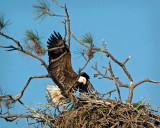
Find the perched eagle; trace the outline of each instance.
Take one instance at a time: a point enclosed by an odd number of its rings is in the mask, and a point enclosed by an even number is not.
[[[94,88],[90,82],[89,79],[89,77],[85,72],[78,74],[75,73],[72,67],[71,60],[71,54],[69,49],[67,45],[66,46],[66,42],[59,33],[54,32],[54,36],[53,33],[48,40],[47,45],[48,43],[48,49],[49,63],[49,67],[48,69],[49,73],[53,75],[54,76],[54,80],[53,80],[56,84],[57,80],[63,87],[63,88],[72,93],[75,91],[73,90],[78,90],[79,88],[79,92],[85,93],[83,92],[89,93],[93,91],[94,89]],[[49,103],[57,105],[64,100],[65,100],[66,96],[62,95],[62,91],[60,89],[57,85],[48,85],[46,89],[46,96]]]

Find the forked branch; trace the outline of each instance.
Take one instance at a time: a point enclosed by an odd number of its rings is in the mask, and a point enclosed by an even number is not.
[[[112,79],[114,80],[117,90],[118,94],[119,99],[118,97],[119,101],[121,101],[121,97],[119,88],[117,84],[117,81],[113,73],[111,65],[111,61],[109,61],[109,69],[108,70],[110,71]]]
[[[8,48],[10,50],[6,50],[9,51],[16,50],[26,54],[33,57],[34,58],[39,59],[37,60],[41,61],[41,65],[44,65],[47,70],[48,70],[48,66],[43,59],[34,54],[32,54],[32,53],[25,50],[23,48],[20,44],[20,42],[13,38],[7,35],[0,32],[0,35],[8,39],[13,41],[14,43],[18,45],[18,47],[12,46],[14,45],[6,46],[0,46],[0,47],[4,48]]]
[[[14,42],[19,46],[17,47],[21,47],[22,48],[22,46],[20,44],[20,42],[9,36],[1,32],[0,31],[0,35],[4,37],[13,41]]]
[[[61,8],[63,8],[65,11],[66,15],[62,15],[68,19],[64,20],[67,22],[67,27],[68,39],[67,38],[68,44],[69,49],[70,47],[70,37],[71,33],[70,26],[70,21],[69,16],[66,5],[66,2],[64,6],[59,5],[59,3],[55,0],[52,1],[55,2],[57,5],[58,6]],[[53,15],[53,14],[49,16],[59,16],[55,14]],[[66,25],[66,23],[64,24]],[[66,28],[65,29],[66,31]],[[66,35],[66,32],[65,33]],[[65,26],[65,27],[66,27],[66,26]]]
[[[21,99],[22,95],[23,97],[24,92],[28,86],[30,82],[33,78],[45,78],[49,76],[47,75],[42,75],[40,76],[33,76],[29,77],[29,78],[26,84],[22,90],[20,94],[20,95],[15,96],[7,95],[0,95],[0,98],[3,100],[7,100],[5,99],[16,101],[20,99]]]
[[[120,66],[121,66],[123,70],[127,76],[130,81],[130,83],[134,81],[133,80],[130,74],[127,69],[126,70],[125,64],[130,58],[130,56],[123,62],[122,63],[120,62],[116,59],[115,58],[115,57],[108,52],[106,48],[105,42],[103,40],[104,52],[105,52],[107,57],[109,57],[116,63]]]
[[[106,57],[109,57],[122,68],[125,73],[130,81],[130,84],[126,84],[122,83],[119,79],[114,77],[113,71],[111,69],[111,63],[109,63],[109,68],[105,68],[106,70],[110,70],[111,76],[108,76],[105,72],[104,74],[99,71],[97,67],[97,64],[95,64],[95,67],[92,66],[93,69],[96,70],[97,74],[94,75],[97,76],[99,75],[103,77],[100,78],[106,78],[110,80],[114,80],[116,87],[125,87],[129,89],[129,94],[127,102],[131,103],[133,96],[133,92],[134,88],[141,84],[145,82],[160,83],[159,81],[149,80],[151,79],[145,79],[135,84],[133,84],[133,80],[130,74],[126,68],[125,65],[131,57],[130,55],[124,62],[122,62],[118,61],[112,54],[107,51],[106,46],[104,40],[103,43],[104,50],[99,49],[95,49],[95,50],[100,51],[106,54]],[[86,47],[88,47],[83,44],[75,37],[74,37],[79,43]],[[120,98],[120,93],[118,95]],[[121,91],[118,91],[118,88],[117,91],[119,92]],[[117,84],[118,82],[118,86]]]

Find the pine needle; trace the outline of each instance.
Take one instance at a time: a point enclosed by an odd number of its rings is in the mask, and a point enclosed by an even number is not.
[[[31,30],[26,30],[24,36],[25,34],[25,39],[23,40],[28,41],[39,41],[40,39],[40,37],[37,31],[35,33]]]
[[[82,42],[84,43],[93,44],[93,38],[90,32],[88,33],[87,33],[84,35],[83,36],[81,39]]]
[[[10,20],[5,20],[5,18],[4,14],[1,14],[0,12],[0,31],[3,29],[5,29],[7,25],[8,26],[10,24],[12,24],[8,21]]]
[[[33,51],[38,55],[40,56],[45,54],[46,53],[45,49],[42,45],[42,42],[40,41],[40,37],[37,31],[35,32],[34,32],[31,30],[26,30],[24,35],[25,35],[24,41],[26,46],[25,46],[27,51],[29,52],[33,52]]]
[[[37,20],[41,18],[44,19],[48,11],[49,13],[50,9],[50,5],[44,0],[38,0],[38,4],[31,6],[36,10],[33,11],[34,19]]]
[[[93,43],[93,38],[90,32],[85,34],[84,34],[81,39],[82,44],[83,43],[85,43],[89,44],[89,48],[88,49],[84,49],[83,52],[84,54],[88,56],[88,58],[93,58],[95,51],[92,49],[95,47]]]

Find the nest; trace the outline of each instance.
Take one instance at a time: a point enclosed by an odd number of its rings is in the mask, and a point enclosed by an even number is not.
[[[100,103],[95,103],[83,105],[83,106],[76,109],[66,111],[61,113],[60,115],[56,116],[52,122],[54,125],[54,127],[63,128],[104,128],[108,127],[115,128],[145,128],[149,128],[160,127],[160,116],[154,111],[150,105],[145,105],[141,103],[131,104],[129,104],[112,100],[108,100],[107,102]],[[111,104],[106,104],[106,103],[110,103]]]

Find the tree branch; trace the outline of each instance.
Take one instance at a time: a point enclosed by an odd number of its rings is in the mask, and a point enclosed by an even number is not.
[[[77,42],[86,47],[89,49],[89,46],[86,45],[79,41],[73,34],[74,33],[71,34],[72,36]]]
[[[7,97],[8,101],[9,99],[15,101],[19,100],[19,99],[23,96],[24,92],[28,86],[31,80],[31,79],[36,78],[45,78],[50,76],[46,75],[42,75],[40,76],[33,76],[29,77],[29,78],[26,84],[22,90],[20,94],[21,95],[14,96],[14,97],[10,95],[0,95],[0,98],[2,98],[2,100],[5,100]],[[5,99],[3,99],[4,97]]]
[[[47,50],[44,51],[51,51],[64,48],[64,46],[61,47],[51,48]]]
[[[54,16],[61,17],[68,17],[65,15],[58,15],[54,13],[50,14],[52,13],[46,12],[44,13],[46,13],[50,16]]]
[[[66,24],[66,20],[64,19],[65,20],[60,22],[64,24],[65,32],[64,40],[66,40],[67,32]]]
[[[2,48],[10,48],[10,50],[7,50],[7,51],[13,51],[13,50],[16,50],[31,56],[34,58],[38,59],[39,61],[41,61],[41,65],[44,65],[46,69],[48,70],[48,65],[45,63],[45,61],[41,58],[27,51],[23,50],[23,48],[20,46],[20,48],[18,47],[17,49],[16,47],[12,46],[11,44],[10,46],[0,46],[0,47],[2,47]],[[8,39],[10,39],[9,37]],[[11,39],[13,41],[13,39]],[[15,39],[14,39],[15,40]]]
[[[133,89],[134,88],[139,85],[145,82],[160,83],[160,81],[157,81],[151,80],[147,78],[148,79],[145,79],[133,85]]]
[[[130,103],[132,102],[133,95],[133,91],[134,91],[133,85],[132,84],[129,88],[129,94],[127,102]]]
[[[66,22],[67,20],[67,27],[68,33],[68,37],[67,42],[68,40],[68,46],[70,50],[70,37],[71,33],[70,26],[70,21],[69,16],[66,5],[66,2],[64,6],[59,5],[57,1],[55,0],[53,0],[57,5],[58,6],[64,9],[66,14],[65,17],[67,18]],[[52,13],[51,17],[53,15]],[[55,14],[55,16],[56,16],[56,15]],[[58,15],[57,14],[57,16],[58,16]],[[65,30],[66,30],[66,29],[65,28]]]
[[[70,50],[70,37],[71,33],[70,28],[70,22],[69,15],[67,9],[66,4],[65,2],[65,6],[63,7],[65,7],[65,11],[67,19],[68,32],[68,46]]]
[[[19,42],[20,41],[18,41],[13,38],[9,36],[4,34],[5,33],[0,32],[0,36],[1,35],[6,38],[11,40],[17,44],[19,48],[20,46],[22,49],[22,47]]]
[[[0,118],[4,118],[5,120],[10,122],[13,121],[18,118],[29,118],[36,119],[34,118],[43,119],[42,116],[38,115],[30,115],[32,114],[26,115],[12,114],[11,115],[3,116],[0,115]]]
[[[103,77],[101,78],[106,78],[110,80],[113,80],[113,78],[109,76],[106,75],[106,73],[104,74],[100,72],[97,68],[97,63],[95,61],[95,67],[91,66],[93,67],[90,67],[97,71],[98,74],[95,75],[101,75]],[[130,86],[126,84],[124,84],[117,78],[115,78],[116,80],[119,84],[118,86],[124,87],[128,88]]]
[[[92,58],[88,58],[88,59],[85,64],[81,69],[80,67],[78,72],[80,73],[87,65],[91,59]]]
[[[41,60],[41,65],[45,65],[44,66],[48,71],[48,66],[43,59],[27,51],[24,51],[23,49],[23,51],[19,49],[17,50],[20,51],[35,58],[39,60],[40,62]]]
[[[56,2],[57,6],[62,7],[60,8],[65,8],[65,6],[63,6],[59,5],[57,1],[55,0],[51,0],[55,2]]]
[[[114,81],[117,89],[118,95],[119,99],[118,97],[119,101],[121,101],[121,97],[119,88],[117,84],[117,80],[116,80],[112,70],[111,63],[111,61],[109,61],[109,69],[108,70],[110,71],[112,78]]]
[[[131,57],[130,55],[122,64],[124,65]]]
[[[29,79],[21,92],[20,96],[14,99],[14,100],[18,100],[22,97],[24,92],[28,86],[31,80],[31,79],[36,78],[44,78],[49,77],[48,74],[47,75],[35,76],[33,76],[29,77]]]
[[[106,46],[103,40],[103,45],[105,50],[103,51],[107,54],[107,58],[109,55],[110,58],[120,66],[121,66],[123,70],[129,79],[131,84],[132,81],[133,83],[133,80],[130,74],[127,70],[125,66],[125,63],[131,58],[129,57],[122,63],[120,62],[116,59],[106,50]]]
[[[123,62],[122,63],[119,61],[107,51],[106,46],[104,41],[103,39],[103,44],[104,50],[98,49],[93,49],[95,50],[103,52],[106,54],[106,57],[109,57],[122,68],[125,73],[130,81],[130,82],[129,86],[128,84],[124,84],[117,78],[113,77],[112,70],[111,71],[110,69],[112,68],[107,69],[109,68],[105,69],[107,68],[104,69],[109,70],[110,70],[110,72],[112,77],[106,75],[107,71],[106,72],[105,74],[101,73],[97,68],[97,64],[95,64],[95,67],[92,66],[93,69],[97,71],[98,75],[97,73],[96,76],[100,75],[103,77],[101,78],[106,78],[110,80],[114,80],[116,87],[121,86],[119,87],[124,87],[129,88],[129,94],[127,102],[131,103],[133,95],[133,91],[135,87],[145,82],[160,83],[159,81],[155,81],[148,79],[143,80],[135,84],[133,84],[133,80],[130,74],[127,69],[126,70],[125,63],[132,57],[130,56]],[[73,36],[75,39],[76,40],[82,45],[88,48],[88,46],[79,41],[75,36]],[[121,91],[116,90],[119,92]],[[116,84],[119,83],[119,85]]]

